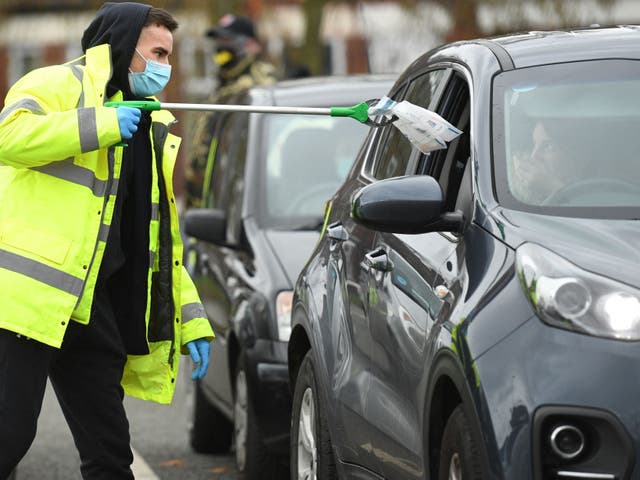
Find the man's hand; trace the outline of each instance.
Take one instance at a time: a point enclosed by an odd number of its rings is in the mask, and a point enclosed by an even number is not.
[[[123,107],[117,107],[116,111],[120,129],[121,137],[124,140],[130,139],[137,130],[141,115],[141,109],[121,106]]]
[[[186,347],[188,348],[192,360],[196,366],[192,374],[192,380],[202,379],[205,375],[208,368],[209,360],[210,342],[203,338],[186,343]]]

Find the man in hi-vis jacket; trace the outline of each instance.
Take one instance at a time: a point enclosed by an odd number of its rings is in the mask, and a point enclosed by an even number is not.
[[[175,118],[167,111],[148,112],[128,107],[105,107],[103,102],[147,98],[163,90],[169,79],[175,20],[166,11],[137,3],[105,3],[82,37],[83,57],[67,64],[42,68],[28,73],[9,90],[0,117],[0,355],[0,480],[7,477],[32,444],[48,376],[52,383],[80,454],[82,476],[86,479],[132,479],[129,427],[122,401],[124,393],[167,404],[172,400],[181,352],[190,355],[197,366],[191,378],[198,379],[206,373],[212,331],[193,284],[182,264],[182,251],[172,176],[180,140],[168,131]]]

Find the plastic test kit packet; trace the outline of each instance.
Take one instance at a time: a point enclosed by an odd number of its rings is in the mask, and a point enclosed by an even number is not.
[[[435,113],[406,101],[396,102],[385,96],[375,105],[369,108],[369,117],[383,115],[388,118],[396,115],[397,119],[392,122],[409,140],[414,146],[424,153],[447,148],[447,143],[459,136],[462,132]]]

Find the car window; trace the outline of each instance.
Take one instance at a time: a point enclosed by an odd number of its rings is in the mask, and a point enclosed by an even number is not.
[[[602,60],[550,65],[522,69],[498,75],[494,82],[493,126],[494,132],[494,168],[498,198],[506,207],[552,214],[586,216],[636,218],[640,199],[640,171],[637,160],[640,138],[637,133],[640,126],[640,98],[637,94],[640,84],[640,62],[631,60]]]
[[[382,136],[381,147],[376,156],[376,160],[372,167],[371,175],[377,179],[383,179],[415,172],[415,166],[420,154],[400,131],[391,124],[387,128]],[[404,99],[416,105],[429,109],[433,108],[439,90],[448,71],[443,69],[429,71],[411,81],[407,89]]]
[[[249,116],[246,114],[239,114],[234,122],[234,129],[235,134],[234,139],[235,147],[231,150],[230,160],[231,168],[228,176],[229,188],[229,200],[227,208],[227,235],[229,243],[239,243],[241,234],[241,220],[244,190],[245,186],[245,170],[249,125]]]
[[[209,188],[203,192],[203,206],[207,208],[221,208],[221,199],[225,197],[225,175],[230,157],[230,151],[232,144],[232,137],[233,129],[229,127],[234,117],[233,115],[226,115],[218,122],[218,129],[213,140],[216,144],[214,152],[213,162],[209,174]]]
[[[462,180],[470,158],[470,98],[468,84],[461,73],[455,72],[448,81],[437,111],[439,115],[462,131],[461,135],[449,143],[447,148],[433,152],[426,172],[438,180],[442,189],[445,200],[445,211],[451,211],[455,209]]]
[[[325,203],[343,182],[352,165],[368,131],[368,127],[360,123],[347,118],[293,115],[269,115],[264,117],[262,141],[259,154],[262,173],[260,180],[261,198],[258,209],[260,213],[259,224],[264,227],[285,228],[301,226],[312,220],[321,218]]]
[[[229,208],[232,196],[233,180],[244,167],[244,158],[246,150],[246,133],[243,140],[238,134],[239,131],[246,132],[248,118],[247,113],[237,113],[226,116],[221,123],[219,132],[217,136],[217,145],[210,175],[210,189],[204,192],[204,207],[209,208],[216,208],[225,210]]]

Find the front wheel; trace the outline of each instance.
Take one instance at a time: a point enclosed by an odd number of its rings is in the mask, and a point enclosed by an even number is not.
[[[299,370],[294,389],[290,450],[291,466],[291,480],[330,480],[337,479],[337,475],[325,411],[319,393],[311,352],[308,352],[304,358]]]
[[[480,458],[480,449],[479,442],[475,440],[471,424],[461,404],[452,413],[448,420],[443,434],[439,466],[438,480],[482,480],[482,468]]]
[[[245,480],[260,480],[268,478],[279,479],[286,477],[286,463],[278,456],[268,450],[261,433],[253,404],[259,400],[252,395],[252,389],[247,380],[245,355],[243,351],[239,358],[235,375],[234,420],[236,465],[241,478]]]
[[[190,443],[194,451],[198,453],[212,453],[216,454],[229,452],[232,436],[232,424],[226,417],[213,406],[208,401],[202,391],[200,381],[196,381],[193,389],[194,395],[193,401],[192,424],[189,433],[189,437]]]

